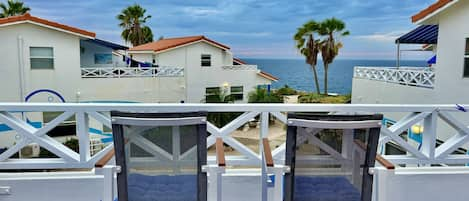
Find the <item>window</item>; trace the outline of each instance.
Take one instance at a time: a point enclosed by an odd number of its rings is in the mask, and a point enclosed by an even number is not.
[[[112,54],[106,53],[98,53],[94,55],[95,63],[96,64],[112,64]]]
[[[202,54],[201,57],[201,66],[204,67],[210,67],[211,65],[211,55],[207,54]]]
[[[232,86],[231,89],[231,95],[234,101],[235,100],[243,100],[243,86]]]
[[[54,69],[54,61],[53,48],[51,47],[30,47],[30,59],[31,69]]]
[[[219,99],[218,97],[220,93],[220,87],[210,87],[206,88],[205,96],[206,98],[206,102],[209,103],[217,102],[218,98]]]
[[[469,78],[469,38],[466,38],[465,52],[464,63],[464,70],[463,75],[465,78]]]

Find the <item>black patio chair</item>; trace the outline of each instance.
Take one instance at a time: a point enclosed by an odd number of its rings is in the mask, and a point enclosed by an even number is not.
[[[285,173],[284,190],[285,201],[372,201],[372,194],[373,176],[369,172],[370,167],[374,167],[381,124],[382,115],[338,115],[289,113],[288,122],[285,165],[292,167],[290,173]],[[387,167],[390,163],[385,161],[381,156],[377,158]]]
[[[207,175],[202,170],[202,166],[207,165],[207,145],[206,116],[206,112],[182,113],[135,113],[111,112],[116,164],[122,169],[117,175],[118,201],[207,201]]]

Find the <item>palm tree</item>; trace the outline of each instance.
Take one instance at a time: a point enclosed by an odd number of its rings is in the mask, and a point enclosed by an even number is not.
[[[120,14],[116,17],[120,22],[119,26],[123,28],[121,35],[126,42],[130,42],[133,46],[137,46],[143,44],[148,43],[153,41],[153,36],[152,31],[149,27],[144,25],[151,16],[145,14],[146,10],[139,5],[135,4],[122,10]]]
[[[320,94],[320,90],[317,72],[316,66],[317,62],[318,54],[320,50],[320,40],[314,38],[315,33],[319,30],[319,26],[320,24],[313,20],[310,20],[301,27],[297,29],[297,33],[294,35],[294,39],[296,42],[296,47],[305,58],[306,63],[310,65],[313,71],[314,78],[316,90],[318,94]]]
[[[2,13],[0,13],[0,18],[4,18],[12,16],[22,15],[30,11],[30,8],[25,6],[24,7],[24,3],[16,0],[8,0],[6,6],[4,3],[0,3],[0,8],[2,9]]]
[[[334,18],[329,18],[320,23],[318,33],[325,38],[321,41],[320,47],[322,58],[324,66],[324,92],[326,96],[328,93],[328,76],[329,64],[331,64],[335,58],[339,53],[339,51],[344,45],[340,42],[336,42],[336,39],[340,38],[340,37],[349,35],[351,33],[345,30],[346,26],[344,22],[338,19]]]

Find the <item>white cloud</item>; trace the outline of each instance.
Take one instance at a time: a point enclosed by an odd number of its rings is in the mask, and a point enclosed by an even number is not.
[[[215,15],[221,13],[221,10],[215,9],[215,8],[197,7],[185,7],[184,9],[183,7],[183,12],[189,15],[194,16],[202,17],[203,16]]]
[[[394,32],[384,33],[376,33],[367,35],[363,35],[355,36],[354,37],[358,39],[362,39],[377,42],[391,42],[395,40],[407,32],[403,31],[392,31]]]
[[[248,37],[263,37],[272,35],[272,33],[270,32],[232,32],[218,31],[216,32],[204,32],[208,35],[223,36],[231,36]]]

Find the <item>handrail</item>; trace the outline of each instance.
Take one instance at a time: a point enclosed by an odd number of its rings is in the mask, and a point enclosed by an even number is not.
[[[165,66],[161,66],[157,67],[81,67],[81,78],[113,78],[134,77],[179,77],[184,76],[184,68],[180,67]]]
[[[366,79],[400,84],[411,86],[421,87],[428,88],[433,88],[435,81],[435,73],[433,68],[423,67],[398,67],[400,68],[392,67],[354,67],[354,78]]]
[[[263,138],[262,140],[264,152],[266,163],[267,166],[269,167],[273,167],[274,165],[274,163],[272,153],[268,139],[269,138]]]
[[[225,70],[258,70],[257,65],[225,65],[227,66],[223,66],[221,67]]]
[[[216,153],[218,166],[222,167],[226,166],[225,154],[224,150],[223,139],[221,138],[217,138],[216,141]]]
[[[95,168],[101,168],[105,166],[105,165],[109,163],[110,160],[114,157],[115,153],[115,149],[113,147],[109,152],[104,155],[97,163],[96,161]]]
[[[146,112],[153,111],[174,113],[179,112],[199,111],[218,112],[241,112],[242,114],[224,126],[219,127],[207,121],[207,130],[211,135],[207,137],[207,147],[214,146],[218,137],[225,143],[240,153],[240,155],[232,156],[226,156],[225,162],[235,165],[259,165],[262,159],[261,155],[242,142],[231,136],[232,133],[253,119],[261,115],[266,118],[270,115],[285,124],[288,124],[285,112],[327,112],[348,113],[352,112],[369,113],[379,113],[401,117],[392,127],[381,127],[381,133],[380,144],[385,145],[390,143],[397,144],[405,150],[406,155],[383,155],[382,157],[396,164],[469,164],[469,155],[453,154],[453,151],[461,147],[460,142],[464,142],[469,134],[467,124],[468,114],[463,112],[468,105],[404,105],[382,104],[189,104],[158,104],[98,103],[0,103],[0,122],[10,128],[9,132],[15,133],[22,137],[13,145],[2,145],[9,147],[6,151],[0,154],[0,169],[64,169],[93,168],[112,148],[112,144],[108,144],[104,149],[94,154],[90,154],[90,129],[99,129],[103,126],[110,128],[112,124],[109,111],[118,111]],[[80,151],[72,150],[46,134],[58,125],[75,115],[77,129],[76,136],[79,142]],[[11,157],[30,143],[38,143],[41,147],[54,153],[59,158],[33,159],[16,159]],[[423,141],[420,150],[401,136],[402,132],[411,128],[419,122],[424,122]],[[441,130],[437,128],[440,123],[445,123],[461,133],[454,135],[440,146],[435,146],[435,140]],[[39,129],[33,126],[28,122],[41,121],[40,113],[49,111],[61,112],[63,113]],[[270,151],[275,162],[281,164],[285,157],[285,143]],[[269,121],[262,120],[260,125],[262,138],[268,136]],[[306,159],[313,164],[325,160],[332,160],[332,158],[325,159],[321,156]],[[208,156],[208,164],[216,164],[216,157]],[[261,142],[258,146],[263,150]]]
[[[389,170],[391,170],[395,169],[395,168],[394,164],[384,158],[379,154],[376,154],[376,161],[379,163],[384,167]],[[354,142],[357,146],[363,150],[366,150],[366,146],[362,141],[358,140],[354,140]]]

